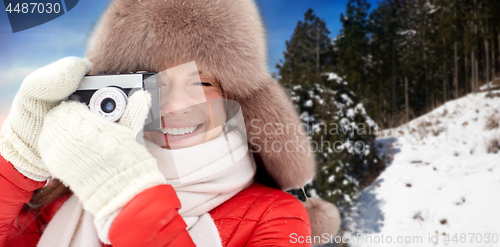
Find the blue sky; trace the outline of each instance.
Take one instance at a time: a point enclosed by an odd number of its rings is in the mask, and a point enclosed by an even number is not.
[[[80,0],[77,6],[69,12],[54,20],[36,27],[16,33],[12,33],[6,11],[1,11],[0,18],[0,115],[6,112],[24,77],[36,69],[67,56],[84,56],[88,38],[91,29],[107,6],[108,1],[98,0]],[[275,64],[283,57],[282,53],[285,49],[285,41],[290,38],[298,21],[303,19],[304,14],[308,8],[312,8],[319,17],[324,18],[333,38],[341,30],[340,13],[344,12],[348,0],[257,0],[265,23],[268,35],[268,67],[271,72],[276,71]],[[372,4],[372,9],[376,3],[376,0],[369,0]]]

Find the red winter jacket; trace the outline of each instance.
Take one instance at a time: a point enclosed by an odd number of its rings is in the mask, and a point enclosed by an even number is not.
[[[248,188],[242,191],[229,200],[214,209],[210,213],[217,227],[223,246],[311,246],[306,243],[292,243],[291,233],[295,236],[309,236],[311,232],[308,215],[303,204],[294,197],[282,191],[254,183]],[[178,213],[180,203],[173,188],[169,185],[161,185],[146,190],[137,195],[124,207],[111,226],[109,234],[110,241],[114,247],[131,246],[195,246],[186,230],[186,224]],[[17,247],[36,246],[41,236],[38,225],[42,226],[50,220],[68,197],[62,197],[47,206],[43,211],[39,220],[35,222],[33,213],[20,213],[21,207],[30,200],[35,189],[42,187],[45,183],[33,181],[23,176],[8,162],[0,156],[0,246],[13,246]]]

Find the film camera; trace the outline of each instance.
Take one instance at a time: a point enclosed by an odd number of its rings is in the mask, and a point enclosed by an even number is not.
[[[93,75],[85,76],[80,83],[76,92],[69,96],[69,100],[78,101],[87,104],[92,112],[102,116],[110,121],[118,121],[123,114],[128,101],[128,97],[138,90],[146,89],[151,94],[152,104],[149,114],[144,126],[144,131],[162,131],[161,114],[161,88],[157,78],[157,74],[144,72],[125,74],[111,74],[107,75],[102,71],[97,75]]]

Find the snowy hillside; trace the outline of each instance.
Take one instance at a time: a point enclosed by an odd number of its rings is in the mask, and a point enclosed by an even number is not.
[[[390,160],[386,168],[376,181],[362,193],[359,199],[344,217],[344,225],[348,230],[346,237],[351,234],[349,246],[500,246],[500,152],[498,148],[500,144],[500,95],[498,91],[496,97],[488,98],[485,93],[472,94],[450,102],[415,120],[406,125],[379,133],[377,146],[383,150]],[[363,239],[355,237],[357,233],[366,233]]]

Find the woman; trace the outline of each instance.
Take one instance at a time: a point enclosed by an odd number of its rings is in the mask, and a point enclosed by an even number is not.
[[[312,234],[318,236],[324,233],[335,234],[338,228],[338,214],[335,207],[315,199],[307,199],[309,216],[301,202],[279,189],[301,188],[314,176],[314,159],[296,113],[283,90],[267,73],[264,31],[255,3],[249,0],[191,1],[145,1],[115,0],[105,13],[93,36],[87,56],[93,66],[85,59],[67,58],[38,70],[26,78],[17,95],[0,136],[0,186],[3,190],[0,196],[0,243],[9,246],[96,246],[107,244],[115,246],[222,246],[311,245],[311,241],[299,240],[311,235],[309,217],[312,223]],[[147,93],[140,91],[131,95],[124,114],[118,123],[112,123],[90,112],[85,105],[74,102],[61,102],[76,90],[81,78],[90,71],[91,75],[103,70],[110,74],[155,70],[162,81],[162,101],[163,133],[144,133],[145,145],[141,144],[140,132],[151,101]],[[49,177],[59,178],[43,187]]]

